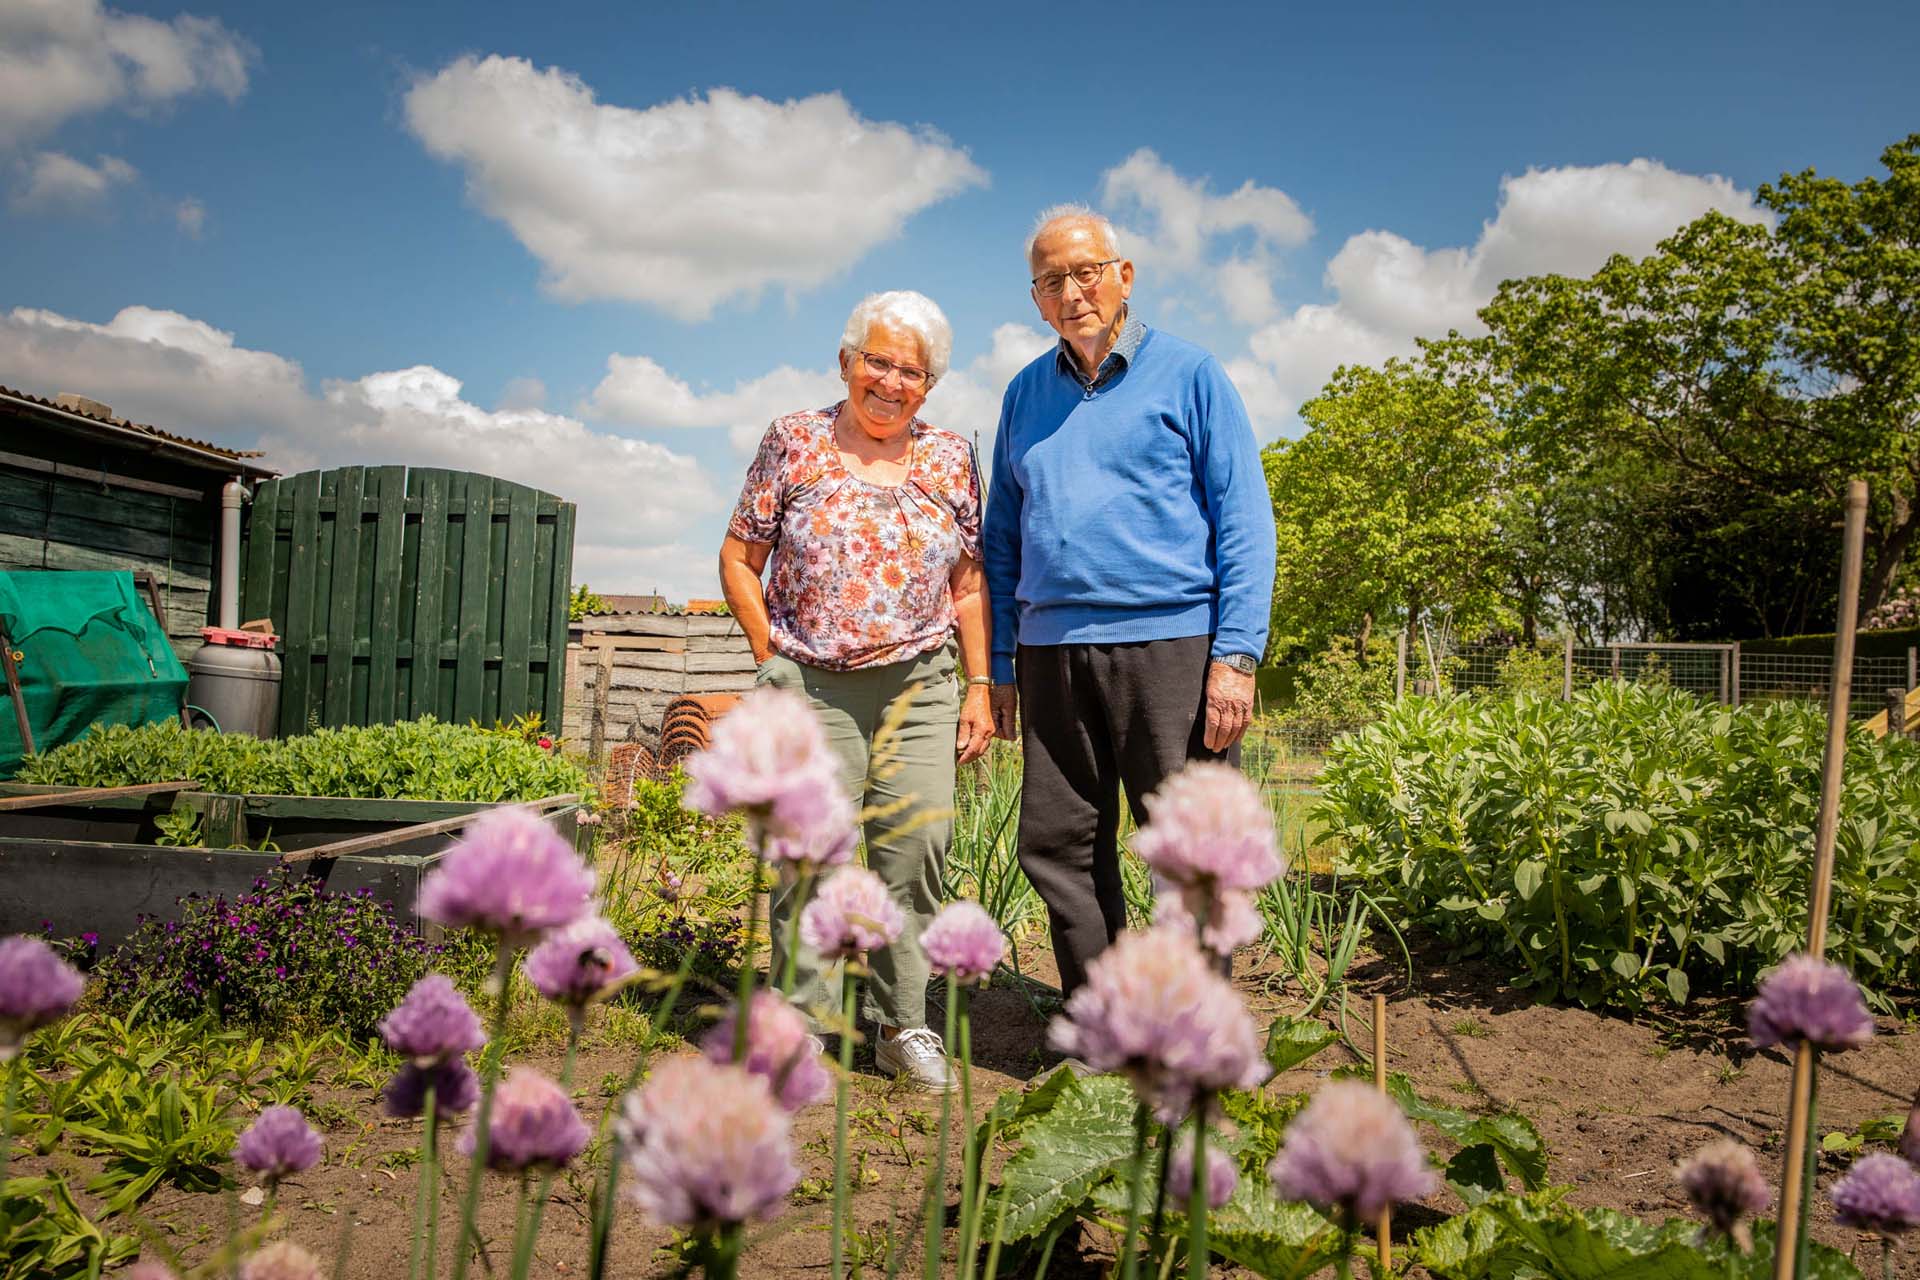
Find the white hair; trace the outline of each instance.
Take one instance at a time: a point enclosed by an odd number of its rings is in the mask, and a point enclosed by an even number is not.
[[[839,346],[843,354],[861,349],[875,323],[883,323],[905,329],[918,339],[928,373],[933,380],[943,377],[949,366],[952,344],[952,328],[939,306],[923,294],[904,290],[869,294],[852,309]]]
[[[1107,253],[1119,253],[1117,233],[1109,219],[1082,203],[1064,203],[1051,206],[1041,211],[1034,223],[1026,244],[1026,260],[1031,265],[1038,238],[1045,230],[1057,222],[1080,221],[1090,224],[1105,242]]]

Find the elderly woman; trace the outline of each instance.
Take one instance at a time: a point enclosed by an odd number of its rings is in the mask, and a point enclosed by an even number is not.
[[[939,905],[957,765],[984,755],[991,739],[988,610],[978,542],[981,499],[977,469],[967,442],[914,416],[948,365],[952,331],[939,307],[917,292],[870,295],[854,308],[841,339],[838,360],[847,398],[829,408],[793,413],[772,423],[751,466],[719,557],[723,591],[759,662],[757,681],[805,693],[822,717],[854,804],[879,813],[865,828],[867,865],[891,887],[907,921],[896,944],[872,955],[864,1016],[878,1025],[876,1064],[932,1090],[950,1090],[955,1080],[939,1036],[925,1026],[927,969],[918,936]],[[818,958],[804,949],[797,958],[796,999],[808,1010],[834,1007]],[[885,769],[871,767],[888,707],[912,690]],[[772,904],[773,972],[782,970],[792,892],[776,889]],[[956,674],[956,647],[965,671],[964,696]]]

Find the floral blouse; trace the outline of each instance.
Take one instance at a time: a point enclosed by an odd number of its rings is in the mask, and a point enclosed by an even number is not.
[[[766,592],[773,650],[800,663],[836,670],[850,670],[909,660],[945,644],[956,623],[948,578],[962,555],[979,558],[980,484],[972,450],[962,437],[913,418],[907,476],[898,486],[879,485],[854,476],[842,462],[832,428],[841,407],[792,413],[771,423],[748,473],[728,531],[747,542],[774,544]]]

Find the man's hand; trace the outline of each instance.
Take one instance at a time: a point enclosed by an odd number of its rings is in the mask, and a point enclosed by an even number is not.
[[[1017,716],[1017,688],[1012,684],[994,684],[990,690],[990,706],[994,735],[1006,741],[1018,741]]]
[[[1255,691],[1254,675],[1241,673],[1230,666],[1217,661],[1210,664],[1206,688],[1206,718],[1204,744],[1209,751],[1225,751],[1239,741],[1250,723]]]

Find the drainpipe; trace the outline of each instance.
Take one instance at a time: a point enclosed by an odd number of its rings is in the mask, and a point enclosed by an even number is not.
[[[240,512],[247,495],[246,486],[236,476],[222,487],[219,560],[219,591],[218,612],[219,626],[230,630],[238,628],[240,621]]]

